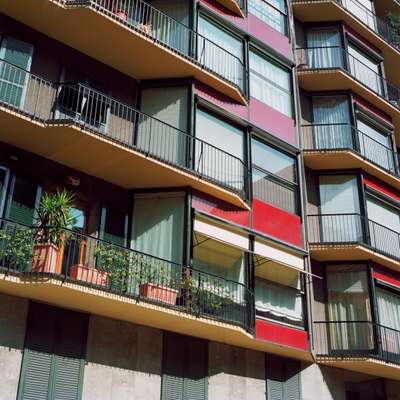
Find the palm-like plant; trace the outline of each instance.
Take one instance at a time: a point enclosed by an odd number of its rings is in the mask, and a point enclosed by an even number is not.
[[[58,190],[54,193],[44,193],[41,199],[39,207],[37,210],[38,228],[38,234],[37,241],[40,243],[49,244],[53,244],[58,247],[61,242],[61,237],[60,233],[62,229],[72,224],[74,220],[72,213],[75,198],[74,194],[66,190],[60,191]]]

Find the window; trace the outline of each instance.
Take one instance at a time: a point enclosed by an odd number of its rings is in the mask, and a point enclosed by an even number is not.
[[[345,4],[346,8],[359,19],[367,25],[372,29],[375,30],[377,29],[376,22],[376,17],[375,17],[373,1],[371,0],[348,0]]]
[[[360,207],[357,178],[352,175],[321,175],[319,179],[320,187],[321,231],[322,241],[326,243],[335,242],[359,242],[362,238],[362,230],[360,214]]]
[[[328,308],[328,319],[338,323],[330,325],[330,345],[333,350],[362,350],[374,348],[372,324],[365,323],[365,321],[372,321],[369,295],[367,271],[365,265],[328,265],[327,270]]]
[[[266,378],[267,400],[301,400],[300,367],[300,362],[296,360],[281,357],[270,354],[266,354]]]
[[[195,170],[208,177],[225,184],[238,190],[243,190],[244,186],[243,156],[244,152],[243,146],[244,138],[243,131],[236,127],[198,108],[196,114],[196,138],[201,140],[196,141],[195,148]]]
[[[325,68],[339,68],[343,66],[343,50],[341,44],[341,39],[339,31],[336,29],[322,29],[316,30],[312,29],[307,34],[308,62],[310,68],[320,69]]]
[[[191,337],[183,336],[174,333],[164,332],[164,346],[162,366],[161,400],[207,400],[208,396],[208,343],[203,340]]]
[[[255,287],[255,303],[257,315],[296,325],[302,325],[303,321],[302,294],[298,287],[293,287],[285,286],[260,278],[256,278]]]
[[[287,36],[287,12],[286,7],[285,0],[249,0],[248,5],[248,11],[252,14],[260,19],[281,33]]]
[[[77,400],[81,398],[88,319],[87,315],[55,308],[43,304],[32,303],[29,310],[24,351],[18,393],[18,400],[51,399],[72,399]]]
[[[3,217],[4,209],[6,200],[6,196],[10,173],[9,170],[1,166],[0,167],[0,217]]]
[[[0,51],[0,59],[5,61],[0,61],[0,100],[18,108],[23,107],[29,76],[26,71],[30,70],[32,58],[33,48],[31,44],[24,42],[8,36],[5,36],[1,44]]]
[[[350,73],[358,80],[375,92],[382,95],[383,93],[383,84],[384,82],[381,73],[380,62],[374,59],[352,43],[348,43],[348,51],[349,65]]]
[[[128,216],[124,213],[120,211],[109,208],[103,207],[101,217],[100,238],[108,242],[121,246],[126,246],[127,244]]]
[[[243,41],[230,34],[225,30],[220,28],[204,16],[199,15],[198,20],[198,39],[197,59],[208,68],[234,83],[241,88],[243,88],[244,75],[243,62]]]
[[[253,137],[252,142],[252,157],[253,197],[254,197],[293,213],[297,213],[297,195],[296,172],[296,161],[294,157],[290,156],[267,144]]]
[[[293,113],[291,80],[290,71],[287,69],[278,65],[271,60],[259,54],[254,51],[250,51],[249,57],[250,79],[250,95],[255,98],[264,103],[286,115],[292,117]]]

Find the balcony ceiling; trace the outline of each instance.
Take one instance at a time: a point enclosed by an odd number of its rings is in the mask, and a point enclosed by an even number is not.
[[[378,167],[372,163],[364,159],[358,154],[349,150],[340,150],[324,151],[304,150],[304,164],[314,170],[331,170],[340,168],[347,169],[362,169],[370,174],[387,183],[396,189],[400,191],[400,178],[393,175]]]
[[[296,18],[303,22],[316,22],[339,21],[343,21],[355,31],[367,40],[373,45],[380,49],[385,61],[385,69],[386,79],[396,85],[400,87],[400,51],[396,49],[358,19],[352,14],[334,0],[324,0],[311,2],[305,0],[301,2],[292,3],[293,7],[293,11]],[[393,0],[383,0],[385,1],[393,3]],[[398,6],[397,12],[400,13],[400,6]]]
[[[314,70],[304,70],[298,69],[298,79],[300,87],[308,91],[328,91],[351,90],[370,103],[390,116],[397,129],[395,131],[397,136],[396,139],[400,141],[400,109],[390,103],[356,80],[348,73],[340,69]]]
[[[88,6],[83,7],[65,8],[58,2],[54,0],[24,0],[22,7],[20,2],[13,0],[2,0],[0,7],[0,11],[9,16],[63,43],[80,51],[101,62],[110,66],[135,79],[159,79],[193,77],[210,86],[240,103],[245,105],[247,101],[237,87],[214,74],[202,68],[188,59],[158,43],[150,37],[135,30],[130,29],[115,19],[100,13]]]
[[[218,0],[218,4],[219,3],[232,12],[238,16],[245,18],[245,15],[243,11],[236,0]]]

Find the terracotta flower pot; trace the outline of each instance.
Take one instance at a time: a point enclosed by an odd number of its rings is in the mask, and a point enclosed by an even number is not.
[[[93,267],[87,267],[83,265],[78,264],[69,268],[69,274],[72,279],[85,282],[104,287],[108,287],[109,283],[109,272],[100,271]]]
[[[178,293],[178,290],[172,289],[168,287],[161,286],[153,283],[140,284],[140,296],[144,297],[170,304],[175,305]]]
[[[53,244],[36,244],[33,246],[32,267],[32,272],[53,273],[57,273],[58,262],[59,256],[59,248]]]
[[[118,9],[113,13],[121,19],[125,21],[129,20],[128,19],[128,13],[124,10],[120,9]]]

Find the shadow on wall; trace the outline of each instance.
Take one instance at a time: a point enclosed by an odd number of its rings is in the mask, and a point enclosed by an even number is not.
[[[134,371],[154,375],[161,375],[162,341],[162,331],[155,329],[124,322],[96,316],[91,316],[89,324],[86,360],[89,363],[94,363],[106,366]]]
[[[25,331],[27,319],[28,308],[29,304],[27,300],[2,294],[0,294],[0,347],[18,350],[23,350],[25,337]]]

